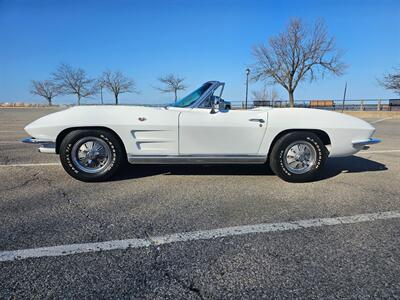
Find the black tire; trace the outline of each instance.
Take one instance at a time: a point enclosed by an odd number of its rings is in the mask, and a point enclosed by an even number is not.
[[[89,182],[109,180],[121,167],[126,160],[126,156],[124,148],[119,139],[111,132],[104,130],[99,130],[91,129],[89,130],[76,130],[68,133],[62,141],[60,147],[60,159],[63,167],[68,174],[81,181]],[[80,145],[85,146],[85,141],[94,147],[95,143],[101,147],[97,154],[101,151],[103,162],[99,163],[97,168],[93,168],[84,164],[78,157],[84,152],[80,152]],[[90,161],[94,161],[98,158],[91,158]]]
[[[321,171],[326,161],[328,155],[328,151],[318,136],[312,132],[302,131],[295,131],[286,134],[280,138],[274,145],[270,153],[269,161],[272,171],[282,179],[289,182],[303,182],[312,181]],[[299,149],[307,150],[300,152],[300,156],[293,150],[301,150]],[[296,154],[296,157],[290,154]]]

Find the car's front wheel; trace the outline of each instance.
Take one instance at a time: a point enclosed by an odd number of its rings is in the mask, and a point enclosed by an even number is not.
[[[103,130],[76,130],[67,134],[60,145],[60,156],[61,162],[66,172],[73,177],[82,181],[102,181],[110,179],[118,170],[126,157],[124,153],[123,146],[113,133]]]
[[[284,180],[291,182],[304,182],[313,180],[321,170],[328,156],[328,152],[321,140],[317,135],[311,132],[301,131],[297,131],[284,134],[274,145],[270,154],[270,165],[273,172]]]

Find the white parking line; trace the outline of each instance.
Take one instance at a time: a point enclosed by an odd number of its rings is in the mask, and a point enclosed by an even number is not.
[[[210,240],[223,237],[235,236],[260,233],[267,233],[281,231],[298,230],[308,228],[316,227],[358,223],[378,220],[382,220],[400,218],[400,212],[399,210],[385,212],[373,213],[331,218],[322,218],[303,220],[291,222],[271,223],[221,228],[209,230],[205,230],[172,234],[141,239],[133,239],[117,240],[95,243],[71,244],[46,247],[7,251],[0,251],[0,262],[19,260],[31,258],[48,257],[71,255],[75,254],[114,250],[122,250],[132,248],[141,248],[178,242],[186,242],[200,240]]]
[[[381,119],[371,122],[368,123],[373,124],[381,122],[392,118],[393,117],[387,117],[382,119]]]
[[[14,164],[0,165],[0,168],[11,167],[27,167],[44,166],[57,166],[62,165],[59,163],[29,163],[25,164]]]
[[[0,144],[21,144],[21,141],[0,141]]]
[[[374,150],[370,151],[368,150],[364,151],[360,151],[359,154],[368,154],[372,153],[370,154],[377,153],[387,153],[400,152],[400,150],[395,149],[393,150]]]

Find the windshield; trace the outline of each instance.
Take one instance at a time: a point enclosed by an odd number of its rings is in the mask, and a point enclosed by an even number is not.
[[[199,100],[202,95],[210,88],[212,84],[210,83],[206,83],[202,85],[202,86],[183,98],[179,100],[175,103],[170,105],[170,106],[177,107],[186,107],[190,106],[198,100]]]

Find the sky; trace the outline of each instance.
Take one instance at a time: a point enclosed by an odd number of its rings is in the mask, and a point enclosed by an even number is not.
[[[0,0],[0,102],[43,102],[42,98],[29,94],[31,80],[46,80],[61,62],[82,68],[93,78],[100,75],[104,70],[118,70],[135,80],[140,94],[123,94],[120,99],[120,103],[166,103],[173,99],[173,94],[162,94],[153,87],[158,85],[157,78],[164,74],[174,73],[184,77],[189,88],[181,96],[209,80],[217,80],[226,82],[224,98],[231,101],[243,101],[245,96],[245,69],[254,63],[251,49],[254,45],[267,42],[269,38],[284,30],[291,18],[297,17],[310,24],[321,18],[325,21],[329,34],[336,36],[336,46],[346,52],[342,60],[350,66],[343,77],[328,76],[313,83],[304,82],[295,91],[295,99],[342,99],[345,82],[348,82],[347,99],[359,99],[396,98],[396,94],[379,86],[377,79],[400,63],[400,0],[275,1],[257,0],[167,0],[160,1],[112,0]],[[55,103],[69,103],[75,101],[73,95],[55,98]],[[281,86],[274,86],[282,99],[288,99],[287,93]],[[260,89],[262,83],[250,82],[250,91]],[[100,100],[98,96],[82,102],[96,103]],[[112,95],[107,94],[104,99],[112,102]]]

